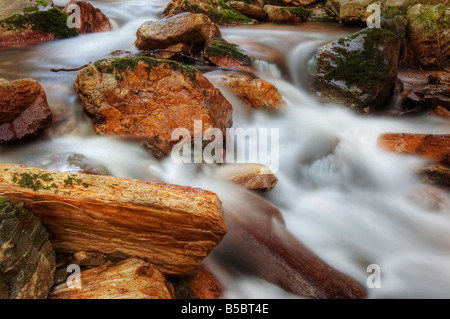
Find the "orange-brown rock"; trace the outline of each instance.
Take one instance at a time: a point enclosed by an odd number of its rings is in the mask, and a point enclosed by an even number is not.
[[[433,161],[449,164],[450,162],[450,135],[446,134],[437,135],[427,134],[416,134],[394,133],[386,133],[379,136],[377,143],[380,148],[384,150],[401,154],[408,154],[417,155]]]
[[[141,50],[146,50],[163,49],[179,43],[184,43],[190,45],[202,45],[217,38],[221,39],[221,33],[217,27],[206,15],[185,12],[163,20],[146,22],[137,30],[137,39],[135,42],[136,47]]]
[[[183,54],[185,55],[189,55],[190,53],[190,48],[187,44],[183,43],[179,43],[168,47],[167,48],[160,51],[154,53],[155,58],[160,59],[164,59],[173,60],[177,59],[177,56],[179,56]]]
[[[189,286],[196,295],[201,299],[217,299],[222,296],[223,288],[215,276],[205,267],[201,266],[197,272],[192,277],[189,282]]]
[[[81,273],[81,290],[74,286],[70,287],[65,283],[58,286],[54,287],[48,298],[51,299],[173,299],[173,289],[170,284],[166,280],[163,274],[156,269],[153,265],[144,261],[135,258],[131,258],[116,264],[109,264],[99,267],[87,270]]]
[[[45,92],[41,85],[36,81],[32,79],[23,79],[9,82],[0,78],[0,144],[20,140],[26,137],[33,136],[41,133],[46,129],[52,125],[52,113],[48,105]]]
[[[450,111],[445,108],[441,106],[438,106],[433,110],[428,113],[429,114],[433,116],[435,116],[448,120],[450,120]]]
[[[214,86],[195,68],[184,66],[176,62],[160,60],[147,57],[136,58],[115,58],[102,60],[90,65],[80,72],[74,85],[88,114],[93,118],[95,131],[102,135],[132,136],[145,140],[148,147],[155,157],[160,158],[168,155],[178,140],[172,140],[172,131],[177,128],[189,129],[192,138],[194,134],[194,121],[202,120],[203,132],[209,128],[216,128],[221,130],[226,138],[226,129],[232,126],[232,106]]]
[[[55,40],[55,35],[46,33],[41,31],[37,31],[29,29],[24,30],[0,30],[0,45],[4,46],[11,45],[30,44],[42,42],[46,42]]]
[[[268,18],[267,18],[269,22],[278,23],[299,23],[306,22],[308,18],[309,14],[308,10],[301,8],[303,7],[298,7],[295,9],[303,9],[301,14],[291,12],[292,8],[278,6],[270,5],[265,5],[263,9],[267,14]]]
[[[87,1],[81,1],[71,0],[65,7],[63,11],[70,15],[71,15],[73,11],[69,10],[71,5],[78,5],[80,9],[80,20],[81,26],[76,28],[78,33],[82,34],[98,32],[102,32],[111,30],[111,25],[109,20],[102,11],[95,7]]]
[[[0,194],[4,194],[14,203],[22,202],[40,218],[50,235],[50,240],[56,252],[75,253],[83,250],[108,254],[118,254],[139,257],[150,262],[163,272],[169,274],[188,274],[202,261],[221,240],[227,229],[224,219],[220,201],[216,194],[204,190],[167,184],[149,183],[136,180],[86,174],[73,174],[29,168],[18,165],[0,164]]]
[[[248,106],[257,109],[267,109],[265,110],[279,109],[283,104],[283,98],[274,85],[261,79],[257,79],[238,74],[224,74],[213,78],[214,83],[218,85],[222,85],[228,88]]]
[[[225,179],[249,189],[253,190],[270,191],[275,187],[278,181],[277,177],[273,173],[267,166],[261,164],[251,163],[252,164],[243,163],[241,164],[230,164],[222,165],[215,169],[214,176]]]
[[[206,44],[205,48],[203,53],[205,58],[216,65],[222,67],[235,69],[242,70],[250,72],[252,68],[253,59],[239,50],[237,44],[229,43],[221,38],[220,40],[216,40]]]

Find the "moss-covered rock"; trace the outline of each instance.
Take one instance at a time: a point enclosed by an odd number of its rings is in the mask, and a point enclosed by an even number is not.
[[[239,50],[237,45],[232,43],[228,43],[226,40],[220,39],[206,44],[204,51],[204,56],[215,64],[219,66],[237,69],[249,70],[251,65],[252,65],[253,59]]]
[[[445,7],[441,4],[434,6],[417,4],[408,9],[406,16],[408,21],[407,34],[409,46],[411,53],[412,63],[419,66],[428,67],[445,66],[449,65],[450,59],[450,9]]]
[[[256,22],[256,20],[251,19],[230,7],[225,1],[221,0],[171,0],[164,10],[164,16],[167,18],[184,12],[201,13],[205,14],[214,22],[220,24],[251,24]]]
[[[263,9],[267,13],[269,22],[278,23],[299,23],[307,21],[312,11],[309,9],[300,6],[296,7],[285,7],[269,5],[265,5]]]
[[[313,88],[321,97],[324,101],[345,105],[356,110],[361,110],[367,107],[373,110],[383,104],[389,96],[397,75],[397,66],[400,48],[399,39],[395,34],[384,28],[375,28],[371,29],[365,29],[350,36],[341,38],[322,47],[310,62],[310,74],[312,78]]]

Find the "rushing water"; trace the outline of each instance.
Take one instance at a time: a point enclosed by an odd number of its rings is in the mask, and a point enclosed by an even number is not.
[[[413,171],[421,159],[384,153],[376,147],[376,138],[383,132],[449,133],[449,126],[438,119],[427,117],[409,119],[374,117],[364,117],[339,106],[325,106],[318,103],[305,88],[306,62],[319,46],[354,31],[334,24],[306,23],[295,27],[269,25],[222,28],[222,33],[227,40],[238,44],[254,56],[268,59],[257,64],[257,75],[276,85],[286,101],[284,109],[278,114],[255,111],[250,113],[234,98],[224,91],[234,106],[234,127],[249,128],[279,128],[279,155],[278,186],[264,197],[281,211],[288,229],[303,243],[333,267],[353,277],[365,286],[367,277],[366,266],[377,263],[381,268],[381,289],[368,289],[370,298],[450,297],[450,224],[449,195],[438,190],[431,190],[442,202],[432,209],[424,192],[427,187],[419,181]],[[112,20],[114,31],[87,35],[71,39],[23,47],[0,49],[0,77],[10,80],[27,77],[35,78],[43,85],[56,119],[54,127],[38,140],[14,147],[0,147],[0,161],[47,168],[53,154],[78,153],[106,166],[112,175],[200,187],[217,192],[226,209],[237,203],[242,215],[253,209],[245,201],[245,191],[231,184],[213,180],[208,165],[192,164],[177,165],[169,158],[158,163],[136,142],[96,136],[72,87],[77,72],[51,73],[50,68],[72,68],[103,58],[115,50],[137,51],[133,46],[136,30],[145,20],[158,19],[165,5],[165,1],[91,1]],[[208,258],[208,263],[226,286],[225,298],[286,298],[292,296],[275,286],[254,277],[233,276],[213,258]]]

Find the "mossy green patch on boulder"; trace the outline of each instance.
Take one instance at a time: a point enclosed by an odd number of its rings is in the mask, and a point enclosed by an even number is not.
[[[171,0],[164,10],[164,16],[168,18],[184,12],[201,13],[206,15],[214,22],[220,24],[251,24],[256,22],[256,20],[251,19],[230,7],[225,1],[221,0]]]
[[[56,39],[62,39],[74,37],[78,35],[76,28],[69,28],[67,25],[67,21],[68,15],[62,11],[56,8],[52,8],[48,10],[34,10],[34,7],[28,7],[33,9],[33,10],[24,10],[23,14],[16,14],[0,21],[0,27],[6,30],[16,30],[29,29],[42,32],[48,34],[54,34]]]
[[[246,64],[251,64],[254,59],[245,54],[240,51],[239,50],[237,45],[223,41],[214,41],[207,44],[205,48],[205,52],[207,56],[212,57],[228,57],[237,60]]]
[[[368,106],[375,108],[379,107],[388,97],[397,75],[397,66],[400,48],[399,38],[389,30],[381,28],[365,29],[348,37],[341,38],[319,49],[319,51],[310,63],[310,72],[312,76],[314,89],[320,92],[324,100],[346,105],[359,110]]]

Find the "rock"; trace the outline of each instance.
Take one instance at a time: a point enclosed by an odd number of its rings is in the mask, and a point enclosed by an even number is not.
[[[407,33],[412,60],[412,64],[424,67],[449,66],[450,61],[450,9],[446,8],[442,5],[432,6],[417,4],[408,9],[406,16],[408,20]]]
[[[107,261],[107,256],[104,254],[96,252],[92,252],[80,251],[74,254],[72,262],[76,264],[79,266],[94,266],[96,267],[104,265]]]
[[[211,62],[218,66],[228,68],[236,69],[246,71],[251,71],[251,67],[254,59],[241,52],[236,44],[230,43],[222,39],[223,40],[217,40],[207,44],[204,50],[204,57]]]
[[[56,252],[73,253],[81,250],[109,254],[115,253],[124,256],[135,256],[151,262],[161,271],[168,274],[188,274],[198,265],[221,240],[227,229],[223,216],[220,200],[214,193],[194,188],[163,184],[143,182],[136,180],[85,174],[74,174],[43,170],[15,165],[0,164],[0,193],[7,193],[13,203],[23,202],[43,221]]]
[[[306,21],[311,13],[311,10],[301,7],[285,7],[269,5],[265,5],[263,9],[267,14],[269,22],[278,23],[301,23]]]
[[[433,116],[435,116],[448,120],[450,120],[450,111],[440,106],[437,106],[436,108],[428,113],[429,114]]]
[[[43,1],[39,0],[16,0],[12,1],[8,0],[0,0],[0,7],[2,8],[0,12],[0,20],[2,20],[14,16],[12,15],[23,13],[25,8],[30,8],[29,11],[34,5],[38,8],[50,7],[54,4],[52,0],[47,0]]]
[[[177,299],[218,299],[222,296],[223,288],[215,276],[204,266],[200,264],[200,267],[187,276],[179,278],[172,278],[170,281],[174,289],[175,295]]]
[[[71,288],[65,283],[55,287],[49,295],[49,299],[173,299],[173,292],[172,288],[163,275],[153,265],[139,259],[131,258],[117,264],[110,264],[84,271],[81,274],[81,289]]]
[[[337,271],[328,265],[297,240],[286,227],[280,211],[256,194],[240,190],[238,192],[228,187],[222,191],[217,190],[223,203],[229,231],[220,245],[214,252],[213,257],[220,265],[228,268],[235,267],[245,274],[257,276],[277,285],[288,292],[307,298],[365,298],[367,294],[363,286],[353,279]]]
[[[417,134],[395,133],[386,133],[379,136],[377,142],[378,147],[386,151],[402,154],[408,154],[420,156],[432,161],[439,162],[446,164],[450,164],[450,135],[446,134],[435,135],[429,134]]]
[[[248,4],[247,2],[241,1],[229,1],[227,4],[233,9],[237,11],[250,18],[256,19],[262,21],[266,20],[267,18],[267,13],[260,6],[256,5]]]
[[[99,134],[105,135],[129,136],[143,139],[149,149],[155,157],[160,158],[169,155],[174,145],[178,143],[178,140],[172,140],[172,130],[179,128],[187,128],[194,137],[194,120],[202,120],[203,133],[209,128],[218,128],[226,139],[226,129],[232,126],[232,106],[214,86],[195,68],[182,65],[176,62],[159,60],[148,57],[138,57],[136,58],[114,58],[97,61],[78,73],[74,86],[82,101],[86,111],[93,118],[95,131]]]
[[[372,13],[367,13],[367,7],[372,3],[378,2],[375,0],[344,0],[340,2],[340,7],[339,16],[341,21],[345,23],[366,23],[367,17]]]
[[[38,135],[51,126],[52,122],[52,113],[48,105],[45,92],[41,85],[36,81],[32,79],[23,79],[9,82],[0,78],[0,144],[17,141],[30,136]]]
[[[270,5],[276,5],[290,7],[297,7],[303,5],[308,5],[312,4],[316,2],[316,0],[264,0],[265,4]]]
[[[32,212],[18,205],[13,205],[5,196],[0,196],[0,299],[39,299],[46,298],[53,283],[53,278],[55,270],[55,255],[51,244],[48,239],[48,235],[39,218],[35,217]]]
[[[23,13],[18,13],[0,21],[0,45],[4,45],[25,44],[69,38],[77,36],[79,32],[74,28],[68,28],[67,23],[68,15],[59,9],[54,7],[50,7],[46,10],[40,10],[40,7],[36,5],[25,8]]]
[[[170,18],[154,21],[145,22],[137,31],[137,39],[135,42],[136,47],[141,50],[146,50],[163,49],[180,43],[184,43],[190,45],[199,45],[204,46],[205,43],[211,42],[217,39],[221,39],[221,34],[218,28],[205,14],[181,13]]]
[[[216,86],[223,86],[228,88],[248,106],[255,109],[274,110],[281,108],[283,104],[283,98],[274,85],[261,79],[257,79],[238,74],[224,74],[217,76],[215,76],[211,79]]]
[[[450,190],[450,167],[442,165],[434,165],[434,164],[419,170],[419,175],[424,183],[433,185],[445,188]]]
[[[422,86],[414,89],[406,93],[406,96],[403,101],[403,106],[408,108],[412,108],[420,106],[424,109],[433,109],[439,106],[446,108],[448,110],[450,110],[450,86],[445,84],[437,84],[433,85],[429,84],[431,85]]]
[[[189,46],[187,44],[183,43],[179,43],[168,47],[160,52],[155,52],[154,54],[157,59],[175,60],[181,55],[190,55],[191,51]]]
[[[219,166],[215,171],[214,174],[217,177],[225,179],[249,189],[253,190],[268,191],[272,190],[277,184],[278,180],[271,170],[267,166],[260,164],[249,164],[245,163],[243,164],[228,164]]]
[[[217,0],[171,0],[164,10],[164,17],[169,18],[184,12],[201,13],[206,15],[214,22],[220,24],[253,24],[255,21],[233,9],[226,2]]]
[[[309,7],[311,11],[309,18],[309,20],[317,22],[329,23],[330,22],[339,22],[338,18],[339,14],[334,13],[334,12],[327,8],[327,6],[329,2],[320,2],[314,5]]]
[[[310,62],[309,74],[311,78],[312,88],[324,102],[341,104],[360,111],[368,107],[371,111],[375,110],[388,99],[394,86],[397,75],[400,50],[399,38],[389,30],[382,28],[373,28],[360,31],[350,36],[341,38],[320,48]]]
[[[62,10],[70,16],[74,11],[69,10],[69,6],[75,4],[79,6],[80,10],[81,26],[77,30],[79,34],[82,34],[98,32],[102,32],[111,30],[111,25],[109,20],[100,9],[94,7],[93,5],[86,1],[82,1],[72,0],[65,6],[66,7]]]
[[[90,158],[88,158],[81,154],[75,153],[61,153],[45,154],[45,153],[40,156],[24,159],[23,164],[30,167],[34,167],[49,170],[62,171],[60,172],[80,173],[98,175],[111,175],[108,169],[102,164]]]

